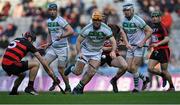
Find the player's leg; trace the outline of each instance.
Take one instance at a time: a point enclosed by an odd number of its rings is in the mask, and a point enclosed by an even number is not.
[[[77,75],[77,76],[82,74],[84,67],[86,63],[86,62],[78,57],[76,62],[75,65],[71,65],[68,67],[67,68],[64,73],[64,75],[69,75],[72,71],[73,74]],[[82,57],[87,60],[85,56]]]
[[[135,49],[134,54],[134,58],[132,62],[132,66],[131,66],[134,71],[135,71],[133,75],[134,75],[134,79],[135,83],[137,83],[136,79],[137,80],[136,78],[135,80],[136,76],[140,76],[138,77],[141,78],[143,81],[143,85],[141,89],[144,90],[147,86],[147,85],[150,81],[149,77],[148,77],[143,74],[139,72],[138,73],[138,68],[139,68],[143,61],[143,57],[145,49],[143,48],[139,48],[139,47]],[[136,92],[136,89],[135,90]]]
[[[125,74],[126,71],[128,66],[127,65],[126,61],[125,60],[122,56],[119,56],[115,58],[111,61],[111,66],[119,68],[119,69],[116,75],[111,79],[110,83],[111,83],[113,87],[113,90],[116,94],[118,92],[117,81],[121,76]]]
[[[167,69],[168,65],[168,63],[162,63],[161,66],[163,77],[164,78],[168,81],[170,86],[168,90],[169,91],[175,91],[174,84],[173,86],[172,78],[170,74]]]
[[[64,73],[65,67],[59,66],[58,65],[58,70],[65,84],[65,92],[71,92],[71,88],[69,84],[69,80],[68,76],[65,76]]]
[[[159,62],[159,61],[151,59],[149,59],[148,66],[148,71],[153,74],[158,75],[162,76],[161,75],[161,71],[160,70],[156,70],[155,67]]]
[[[133,75],[134,83],[134,88],[132,92],[138,92],[139,90],[139,78],[138,67],[140,66],[142,58],[140,57],[135,57],[129,60],[133,60],[131,62],[131,66],[129,70],[132,70],[130,71]],[[129,62],[129,61],[128,60],[128,62]]]
[[[15,62],[11,65],[6,65],[2,64],[2,68],[6,71],[9,76],[11,75],[15,75],[19,77],[15,80],[15,81],[12,89],[10,93],[10,95],[18,95],[18,88],[22,82],[25,77],[25,73],[24,72],[28,70],[28,61],[23,61],[19,62]]]
[[[149,72],[148,73],[150,81],[149,88],[152,88],[152,84],[153,74]]]
[[[47,63],[50,67],[50,64],[57,58],[57,54],[56,56],[55,52],[51,46],[47,51],[46,55],[44,56],[46,57],[44,57],[47,62]],[[49,91],[53,91],[57,85],[53,80],[51,87],[50,86]]]
[[[160,88],[160,84],[159,77],[158,75],[155,75],[155,79],[157,84],[156,87],[159,88]],[[154,69],[157,71],[161,71],[160,63],[157,65],[156,65]]]
[[[10,95],[18,95],[18,91],[17,93],[18,89],[18,88],[24,79],[26,74],[25,73],[21,73],[17,75],[18,77],[15,81],[12,89],[10,93]]]
[[[96,60],[90,59],[89,61],[88,70],[87,70],[78,84],[73,90],[73,94],[82,94],[83,92],[83,90],[85,86],[92,78],[95,74],[97,69],[100,65],[100,60]],[[92,64],[93,66],[94,67],[91,66]]]
[[[34,81],[35,79],[40,65],[38,61],[34,60],[30,60],[29,62],[28,60],[28,69],[30,70],[29,73],[29,79],[28,86],[25,88],[25,92],[33,95],[37,95],[39,94],[35,91],[37,90],[34,90]]]
[[[58,70],[65,84],[65,91],[67,92],[71,92],[71,88],[69,84],[69,80],[68,76],[65,76],[64,74],[65,68],[68,62],[68,57],[69,59],[68,55],[69,57],[68,53],[69,51],[68,47],[64,47],[66,48],[62,48],[56,51],[56,53],[58,57]]]
[[[133,91],[135,92],[138,92],[139,88],[138,90],[139,75],[139,74],[132,69],[133,62],[134,56],[134,50],[130,50],[128,49],[126,57],[126,59],[128,66],[128,73],[129,71],[132,75],[133,73],[134,87]]]

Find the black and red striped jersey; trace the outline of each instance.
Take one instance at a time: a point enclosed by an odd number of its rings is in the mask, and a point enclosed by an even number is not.
[[[37,50],[32,44],[33,43],[30,43],[27,39],[23,38],[16,38],[16,39],[9,43],[9,44],[4,54],[2,62],[3,64],[8,65],[12,64],[14,62],[20,62],[23,57],[25,57],[28,52],[34,53],[38,51]]]
[[[167,30],[163,24],[161,23],[157,24],[150,25],[152,26],[150,27],[154,30],[153,31],[151,38],[151,43],[158,43],[163,40],[167,35],[168,37],[168,33]],[[154,48],[155,49],[168,48],[168,43],[165,44]]]

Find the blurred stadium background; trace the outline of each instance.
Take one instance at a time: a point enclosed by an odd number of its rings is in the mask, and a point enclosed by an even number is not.
[[[171,55],[171,60],[169,66],[169,71],[171,72],[174,84],[177,91],[180,91],[180,36],[180,0],[0,0],[0,62],[3,55],[4,50],[9,42],[16,37],[21,37],[21,34],[29,30],[35,32],[38,38],[35,44],[37,46],[39,46],[46,43],[47,33],[47,29],[45,21],[47,18],[47,4],[50,2],[56,2],[59,7],[59,14],[66,19],[77,33],[90,21],[90,17],[93,10],[98,8],[99,9],[108,15],[108,22],[114,24],[120,24],[123,17],[122,9],[122,5],[127,2],[133,3],[135,6],[135,12],[141,16],[148,24],[150,20],[150,12],[158,9],[163,12],[163,16],[162,20],[168,29],[171,40],[169,44],[172,52]],[[110,67],[104,66],[99,68],[98,72],[95,76],[85,88],[86,91],[111,91],[112,88],[109,82],[112,76],[114,76],[117,70],[118,69]],[[52,81],[42,69],[40,69],[37,76],[36,81],[35,88],[40,91],[47,91],[50,86]],[[12,88],[12,84],[15,77],[8,77],[0,66],[0,91],[8,91]],[[127,91],[131,90],[133,86],[133,82],[130,74],[126,73],[123,77],[118,80],[118,87],[120,91]],[[74,59],[76,54],[75,46],[77,35],[74,35],[69,39],[71,52],[70,57],[71,57],[70,64],[74,63]],[[161,85],[159,86],[157,82],[155,77],[153,77],[152,85],[146,90],[155,91],[161,91],[166,89],[169,87],[162,88]],[[70,83],[72,89],[76,86],[80,78],[73,75],[69,75]],[[145,74],[148,75],[147,70],[147,60],[148,59],[144,58],[144,62],[142,62],[142,66],[138,69]],[[19,89],[21,91],[23,91],[27,84],[29,78],[26,78],[21,85]],[[34,59],[31,55],[24,59]],[[56,68],[54,68],[56,75],[59,75]],[[64,84],[62,81],[61,85],[64,89]],[[159,79],[160,84],[162,83],[161,77]],[[124,50],[120,53],[124,54]],[[53,63],[52,67],[57,63]]]

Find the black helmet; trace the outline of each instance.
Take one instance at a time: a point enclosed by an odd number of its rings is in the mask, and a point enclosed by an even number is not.
[[[49,3],[51,4],[48,4],[48,9],[56,9],[57,11],[57,4],[53,3]]]
[[[22,35],[27,39],[28,37],[32,37],[31,38],[33,42],[36,41],[36,35],[31,32],[26,32]]]
[[[154,11],[151,13],[151,17],[158,16],[156,17],[160,17],[162,15],[160,11]]]

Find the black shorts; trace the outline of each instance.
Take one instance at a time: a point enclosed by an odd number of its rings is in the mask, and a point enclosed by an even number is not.
[[[112,58],[108,55],[107,54],[105,58],[101,58],[101,65],[100,66],[104,65],[106,62],[110,67],[111,65]]]
[[[166,49],[162,49],[154,50],[151,55],[150,58],[151,59],[159,61],[161,63],[168,63],[170,58],[170,52],[169,48],[164,48]]]
[[[2,67],[4,70],[9,76],[13,74],[13,75],[17,75],[24,72],[28,70],[28,61],[23,61],[19,62],[14,62],[13,64],[9,65],[2,64]]]

